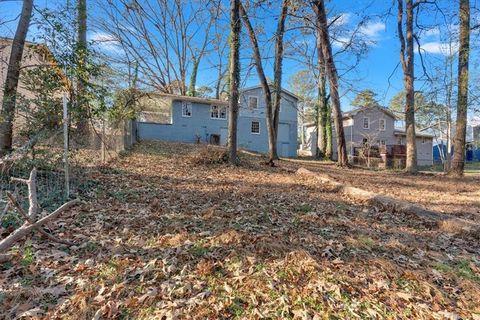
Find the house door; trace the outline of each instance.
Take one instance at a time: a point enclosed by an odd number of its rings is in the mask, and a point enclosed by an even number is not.
[[[284,123],[280,123],[279,126],[278,131],[278,135],[277,150],[280,156],[284,157],[288,157],[289,155],[289,144],[290,124]]]
[[[210,144],[216,145],[220,145],[220,135],[216,134],[211,134],[210,137]]]

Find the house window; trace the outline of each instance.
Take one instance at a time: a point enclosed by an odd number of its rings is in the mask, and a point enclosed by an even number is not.
[[[386,120],[384,119],[380,119],[379,122],[379,130],[381,131],[385,131],[386,129]]]
[[[370,125],[369,127],[370,124],[369,119],[368,117],[364,117],[363,120],[363,128],[365,129],[369,129]]]
[[[218,106],[212,105],[211,108],[211,118],[214,119],[226,119],[227,115],[226,107],[224,106]]]
[[[258,97],[252,96],[251,95],[248,99],[248,105],[250,109],[258,109]]]
[[[259,134],[260,132],[260,125],[258,121],[252,121],[251,124],[251,133],[254,134]]]
[[[192,115],[192,104],[189,102],[182,102],[182,117],[191,117]]]

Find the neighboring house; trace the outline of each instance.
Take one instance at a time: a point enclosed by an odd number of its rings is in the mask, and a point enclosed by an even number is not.
[[[24,48],[21,65],[22,71],[27,69],[46,65],[50,66],[54,65],[53,59],[50,51],[47,46],[41,44],[37,44],[27,41]],[[12,39],[8,38],[0,38],[0,83],[1,87],[0,94],[0,101],[3,100],[3,90],[8,68],[9,61],[12,47]],[[19,94],[23,94],[28,98],[32,98],[33,94],[25,89],[20,77],[17,90]]]
[[[447,151],[447,125],[445,121],[442,121],[424,129],[424,131],[434,135],[433,152],[433,159],[434,163],[443,163],[446,157]],[[466,140],[465,157],[466,161],[480,161],[480,122],[477,118],[468,119],[466,131]],[[451,130],[451,144],[452,142],[451,150],[451,154],[454,154],[455,122],[453,122]]]
[[[385,146],[386,150],[390,146],[406,145],[406,139],[405,131],[399,128],[395,128],[395,115],[387,109],[380,107],[370,107],[366,108],[358,108],[349,112],[345,112],[342,117],[347,149],[347,154],[352,158],[355,154],[355,149],[367,145],[380,147]],[[419,166],[433,165],[432,152],[432,142],[433,136],[427,133],[417,131],[417,162]],[[314,142],[316,131],[314,124],[308,124],[306,130],[310,140]],[[332,134],[333,159],[337,159],[336,140],[336,136],[334,128]],[[317,146],[311,142],[311,153],[315,154]],[[396,148],[400,150],[405,148]]]
[[[205,98],[174,95],[157,93],[148,95],[140,101],[140,111],[137,120],[137,133],[139,139],[148,140],[158,140],[177,141],[195,143],[207,143],[225,145],[228,137],[228,101]],[[268,135],[266,125],[266,106],[261,85],[240,90],[240,107],[238,121],[238,147],[261,153],[268,153]],[[282,94],[279,122],[277,147],[279,156],[284,157],[297,157],[297,109],[298,97],[283,89]]]
[[[21,64],[21,72],[17,89],[17,99],[22,96],[23,97],[30,100],[35,97],[35,93],[32,92],[25,88],[25,85],[22,81],[22,72],[33,68],[37,68],[41,66],[51,66],[58,69],[58,73],[62,73],[55,63],[51,53],[47,46],[42,44],[37,44],[26,41],[24,49]],[[12,47],[12,39],[8,38],[0,38],[0,108],[2,107],[4,86]],[[14,123],[14,139],[19,130],[23,127],[26,121],[26,115],[17,108],[16,111]]]

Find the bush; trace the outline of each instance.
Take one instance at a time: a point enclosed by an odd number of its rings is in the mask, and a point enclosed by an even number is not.
[[[226,152],[224,148],[208,145],[209,146],[199,148],[199,151],[190,157],[189,162],[194,165],[209,165],[220,164],[224,163],[228,160]]]

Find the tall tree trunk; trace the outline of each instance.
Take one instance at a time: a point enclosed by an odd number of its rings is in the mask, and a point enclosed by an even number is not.
[[[87,5],[86,0],[78,0],[77,5],[77,17],[78,21],[77,34],[78,65],[77,94],[78,127],[80,132],[86,132],[88,127],[88,109],[87,86],[88,82],[87,59]]]
[[[3,90],[3,96],[2,109],[0,113],[0,157],[11,151],[12,147],[13,125],[16,104],[17,90],[24,47],[26,37],[29,27],[32,14],[33,0],[24,0],[20,18],[15,35],[13,40],[5,82]]]
[[[327,106],[326,83],[326,77],[325,60],[323,54],[322,44],[319,31],[320,28],[317,24],[317,38],[316,42],[317,56],[317,65],[319,74],[318,79],[318,104],[316,108],[318,109],[318,114],[316,114],[317,129],[316,142],[316,149],[317,151],[315,157],[318,158],[324,158],[326,153],[327,141],[326,129],[327,119],[327,112],[328,106]]]
[[[406,172],[413,173],[417,172],[417,155],[416,144],[415,121],[414,90],[414,58],[413,35],[413,0],[406,0],[406,42],[403,32],[403,0],[398,0],[398,9],[397,22],[398,34],[401,46],[400,51],[400,59],[404,75],[404,85],[406,97],[405,112],[406,140]]]
[[[331,108],[328,104],[328,99],[326,99],[325,106],[326,104],[325,123],[324,133],[325,153],[325,158],[331,160],[332,158],[333,151],[332,140],[333,142],[332,135],[332,129],[331,112]]]
[[[334,62],[328,31],[328,26],[324,0],[315,0],[312,1],[314,13],[316,14],[318,34],[321,42],[323,54],[326,66],[326,71],[329,80],[330,98],[333,110],[334,121],[336,133],[337,151],[337,163],[341,166],[348,166],[348,162],[344,132],[343,127],[342,114],[340,101],[337,69]]]
[[[188,95],[191,96],[196,96],[196,83],[198,71],[199,64],[201,59],[193,57],[195,58],[191,59],[193,60],[192,74],[191,75],[189,87],[188,91]]]
[[[447,172],[451,169],[450,168],[452,157],[452,95],[454,83],[453,78],[453,62],[454,54],[452,46],[452,41],[450,41],[450,48],[449,55],[447,59],[447,67],[449,72],[448,77],[448,82],[446,86],[446,93],[447,91],[446,100],[446,122],[447,126],[446,137],[447,141],[446,152],[446,164],[444,167],[444,171]]]
[[[275,129],[276,125],[275,122],[278,121],[278,114],[279,108],[274,108],[271,91],[262,65],[261,56],[255,31],[251,24],[248,16],[242,4],[240,4],[240,14],[247,29],[252,46],[255,64],[261,85],[264,93],[266,106],[266,118],[268,137],[268,148],[269,146],[268,164],[274,166],[274,160],[278,159],[276,142],[278,130]],[[281,74],[282,57],[277,56],[280,52],[283,56],[283,43],[279,46],[278,42],[283,40],[284,27],[286,16],[286,12],[288,5],[288,0],[283,0],[282,5],[281,14],[279,18],[279,22],[277,28],[275,60],[274,81],[278,86],[278,71]],[[278,98],[280,102],[280,95]]]
[[[315,145],[315,154],[312,155],[317,159],[321,159],[323,156],[322,150],[320,146],[321,137],[319,136],[323,135],[321,123],[322,119],[321,118],[319,101],[318,100],[316,104],[315,102],[314,111],[314,122],[316,135],[315,133],[315,139],[311,142],[314,147]]]
[[[467,120],[468,94],[468,74],[470,45],[470,7],[469,0],[459,0],[460,5],[459,9],[460,23],[460,38],[459,51],[458,74],[458,90],[457,107],[456,130],[454,144],[454,157],[451,168],[450,174],[460,176],[464,174],[465,156],[466,130]]]
[[[282,0],[281,12],[278,19],[278,23],[276,33],[275,53],[274,70],[274,82],[273,86],[274,96],[273,115],[274,133],[275,131],[274,140],[275,148],[272,149],[270,153],[270,161],[278,159],[278,155],[276,146],[277,142],[279,122],[279,114],[281,102],[282,90],[282,72],[284,48],[284,44],[283,39],[285,31],[285,23],[288,12],[288,4],[290,0]]]
[[[238,103],[239,97],[240,69],[239,51],[240,47],[240,39],[241,23],[239,14],[240,0],[231,0],[231,12],[230,23],[231,27],[230,44],[229,67],[229,77],[230,81],[229,92],[229,114],[228,133],[229,131],[228,140],[228,158],[230,163],[234,164],[238,164],[237,147],[237,129],[238,111],[239,107]]]

